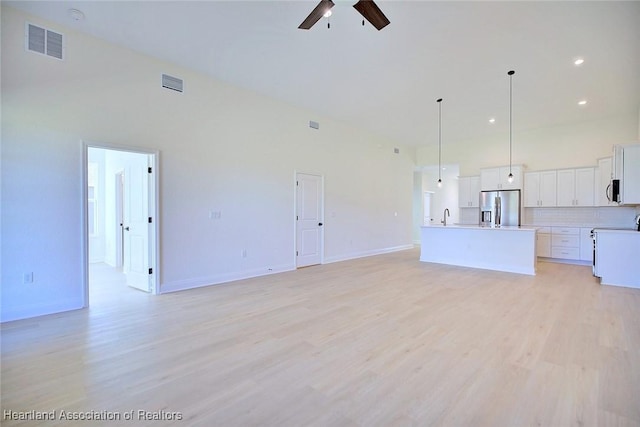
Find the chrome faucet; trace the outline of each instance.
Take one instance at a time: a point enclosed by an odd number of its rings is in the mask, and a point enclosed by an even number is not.
[[[449,215],[450,217],[450,213],[448,208],[445,208],[444,211],[443,216],[443,220],[441,222],[445,227],[447,224],[446,220]]]

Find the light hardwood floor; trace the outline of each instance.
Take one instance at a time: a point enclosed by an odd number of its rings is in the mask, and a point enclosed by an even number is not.
[[[539,262],[536,277],[419,262],[417,249],[304,269],[297,271],[155,297],[143,294],[95,305],[85,310],[2,324],[2,411],[113,411],[117,413],[144,410],[165,416],[173,410],[182,413],[183,421],[136,420],[135,425],[238,426],[395,426],[640,426],[640,290],[600,286],[587,267]],[[69,422],[23,422],[3,420],[2,425],[63,425]],[[134,425],[124,420],[117,422],[85,422],[77,425]]]

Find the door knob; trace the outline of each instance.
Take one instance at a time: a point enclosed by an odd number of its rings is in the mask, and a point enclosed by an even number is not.
[[[323,226],[323,224],[324,223],[320,222],[319,221],[318,226]]]

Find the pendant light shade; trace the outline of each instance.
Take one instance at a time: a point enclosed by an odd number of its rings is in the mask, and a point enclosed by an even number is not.
[[[441,170],[442,170],[441,163],[441,130],[442,126],[441,119],[441,106],[442,98],[438,98],[440,99],[437,99],[439,114],[438,134],[439,150],[438,176],[437,186],[440,188],[442,187]]]
[[[509,81],[509,169],[508,182],[511,183],[514,181],[514,177],[512,173],[512,78],[516,71],[513,70],[508,71]]]

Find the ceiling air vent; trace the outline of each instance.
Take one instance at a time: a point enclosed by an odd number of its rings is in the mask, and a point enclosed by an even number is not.
[[[26,44],[27,50],[45,55],[62,60],[63,58],[64,50],[63,35],[59,33],[28,23],[26,24]]]
[[[181,79],[164,74],[162,74],[162,87],[173,90],[179,92],[183,93],[183,80]]]

